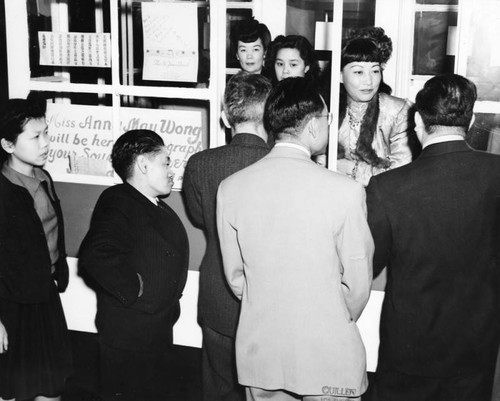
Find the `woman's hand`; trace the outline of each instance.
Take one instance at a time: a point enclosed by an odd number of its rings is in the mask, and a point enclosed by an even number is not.
[[[337,161],[337,171],[346,175],[351,176],[352,176],[352,173],[355,166],[355,162],[351,160],[345,159],[340,159],[338,160]]]
[[[3,325],[0,320],[0,354],[1,354],[7,351],[8,347],[8,337],[7,332],[4,325]]]

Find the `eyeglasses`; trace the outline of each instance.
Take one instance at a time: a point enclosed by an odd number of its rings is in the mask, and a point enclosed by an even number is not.
[[[333,120],[333,114],[330,112],[328,112],[327,115],[318,115],[314,117],[318,118],[322,118],[320,117],[327,118],[327,124],[330,125],[332,124]]]

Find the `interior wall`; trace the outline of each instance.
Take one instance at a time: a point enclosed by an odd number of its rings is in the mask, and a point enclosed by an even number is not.
[[[65,225],[66,245],[68,256],[73,257],[77,257],[79,247],[89,227],[90,219],[96,203],[99,196],[106,187],[97,185],[56,182],[55,184],[57,193],[61,201]],[[189,269],[198,271],[205,250],[206,242],[202,231],[192,225],[187,215],[181,192],[171,192],[169,197],[165,199],[166,203],[178,214],[186,229],[189,238],[190,252]]]

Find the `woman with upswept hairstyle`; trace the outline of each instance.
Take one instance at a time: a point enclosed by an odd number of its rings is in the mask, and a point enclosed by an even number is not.
[[[371,27],[362,29],[349,39],[342,49],[341,62],[341,84],[339,111],[339,158],[337,162],[337,170],[351,177],[366,186],[372,176],[411,162],[412,155],[408,141],[410,101],[390,95],[392,89],[383,82],[383,70],[392,53],[392,43],[382,28]]]

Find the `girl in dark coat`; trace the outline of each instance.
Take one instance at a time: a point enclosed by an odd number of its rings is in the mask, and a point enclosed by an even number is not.
[[[45,117],[46,101],[33,94],[26,99],[10,99],[0,117],[0,320],[0,397],[7,399],[59,400],[67,378],[71,371],[71,352],[66,323],[58,291],[64,291],[68,282],[68,269],[65,252],[61,210],[52,180],[47,172],[41,168],[48,158],[49,139]]]

